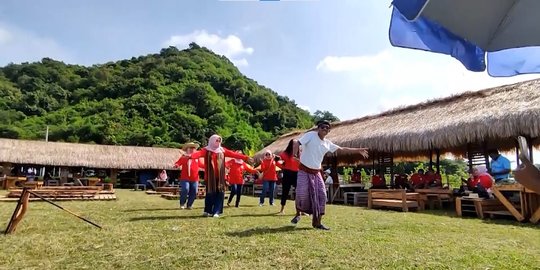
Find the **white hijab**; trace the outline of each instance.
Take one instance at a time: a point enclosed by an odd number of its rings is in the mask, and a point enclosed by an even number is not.
[[[206,148],[206,150],[216,153],[223,153],[224,151],[222,147],[220,142],[216,147],[216,143],[218,139],[222,139],[221,138],[219,135],[215,134],[211,136],[208,141],[208,145],[204,148]]]

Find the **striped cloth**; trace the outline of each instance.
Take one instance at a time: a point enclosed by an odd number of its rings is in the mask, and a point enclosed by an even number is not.
[[[304,171],[301,168],[298,172],[297,180],[296,195],[295,201],[296,203],[296,208],[300,211],[317,217],[321,216],[325,214],[326,196],[326,190],[324,182],[320,173],[315,174],[311,174]]]

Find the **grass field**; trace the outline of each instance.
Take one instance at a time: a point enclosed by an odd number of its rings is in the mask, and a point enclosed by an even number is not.
[[[117,190],[118,201],[105,202],[59,202],[65,207],[102,225],[104,229],[100,230],[46,203],[30,202],[30,208],[14,235],[2,236],[0,244],[0,269],[363,269],[540,269],[540,226],[497,220],[493,221],[470,218],[455,218],[454,214],[441,211],[429,211],[418,213],[406,213],[333,205],[328,206],[324,224],[331,227],[331,231],[312,230],[309,217],[304,217],[296,228],[289,226],[293,211],[293,202],[289,202],[286,216],[276,216],[279,206],[258,207],[256,198],[244,196],[242,200],[244,208],[225,208],[225,214],[220,218],[202,218],[202,200],[196,200],[195,210],[179,210],[178,202],[127,190]],[[0,228],[3,233],[16,203],[0,203]]]

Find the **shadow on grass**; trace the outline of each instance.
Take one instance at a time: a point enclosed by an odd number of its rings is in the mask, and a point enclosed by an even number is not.
[[[199,216],[153,216],[137,217],[131,218],[130,221],[137,221],[156,220],[176,220],[187,219],[191,219],[208,218],[201,215]]]
[[[254,228],[242,231],[233,232],[229,232],[225,233],[227,236],[236,237],[250,237],[256,235],[266,234],[277,233],[283,233],[295,231],[298,231],[313,230],[312,228],[308,228],[304,227],[300,228],[297,228],[293,226],[284,226],[275,228],[264,227]]]
[[[155,208],[137,209],[133,209],[123,210],[123,212],[135,212],[152,211],[163,211],[178,210],[182,210],[178,207],[173,207],[175,208]]]
[[[540,229],[540,227],[534,224],[530,223],[527,219],[522,222],[517,221],[513,216],[502,216],[496,216],[494,219],[486,218],[480,221],[486,224],[503,225],[507,225],[521,227],[533,228]],[[462,219],[477,220],[479,219],[475,214],[465,215],[459,218],[454,211],[447,209],[442,210],[438,209],[436,210],[426,210],[418,212],[419,214],[426,215],[442,216],[451,218]]]
[[[258,205],[244,205],[240,204],[239,208],[247,208],[258,207]],[[225,206],[227,208],[237,208],[235,207],[234,206],[234,201],[233,203],[232,201],[231,206],[226,206],[226,203]]]
[[[224,217],[265,217],[274,216],[278,217],[280,216],[276,214],[278,213],[273,212],[271,213],[264,213],[260,214],[252,213],[248,213],[233,215],[224,215]],[[293,216],[292,214],[291,216]]]

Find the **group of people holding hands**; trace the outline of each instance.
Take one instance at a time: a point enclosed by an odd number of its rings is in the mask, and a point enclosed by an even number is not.
[[[269,204],[274,205],[273,195],[277,180],[277,168],[281,169],[283,174],[282,181],[283,188],[282,192],[280,213],[283,214],[289,192],[293,185],[296,189],[296,196],[295,200],[296,214],[291,221],[292,225],[298,223],[302,213],[312,215],[312,226],[317,229],[328,230],[329,228],[322,224],[322,217],[325,213],[326,197],[326,190],[321,173],[322,169],[321,164],[326,153],[338,151],[358,153],[366,158],[369,156],[366,148],[356,148],[340,147],[324,137],[332,130],[329,122],[325,120],[316,122],[316,127],[302,135],[298,140],[294,139],[290,141],[286,149],[278,155],[274,155],[271,151],[266,150],[257,170],[247,163],[252,163],[253,159],[239,151],[230,150],[222,146],[222,138],[218,135],[213,135],[209,138],[207,146],[197,150],[198,144],[188,143],[183,146],[185,153],[178,160],[174,166],[181,169],[180,179],[180,205],[182,209],[191,209],[197,193],[199,177],[198,172],[201,167],[204,171],[206,194],[203,216],[220,217],[223,211],[225,192],[229,184],[231,188],[231,194],[227,202],[228,207],[236,196],[235,207],[239,206],[244,181],[243,176],[244,172],[259,173],[263,181],[263,190],[258,204],[263,207],[266,194],[269,193]]]

